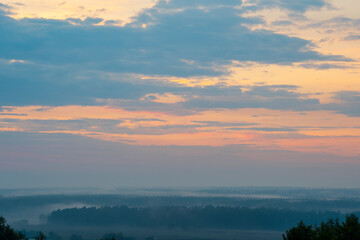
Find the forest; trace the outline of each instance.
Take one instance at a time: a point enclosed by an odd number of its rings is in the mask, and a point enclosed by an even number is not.
[[[346,220],[341,223],[337,220],[330,219],[326,222],[323,222],[319,225],[307,225],[302,221],[299,222],[297,226],[290,229],[286,231],[283,235],[283,240],[356,240],[360,239],[360,226],[359,219],[355,214],[351,214],[346,216]]]
[[[283,240],[356,240],[360,239],[360,226],[359,219],[354,213],[346,216],[345,220],[340,223],[339,219],[330,219],[326,222],[322,221],[319,225],[307,225],[302,220],[295,226],[286,231],[282,236]],[[4,218],[0,216],[0,240],[29,240],[29,236],[26,232],[16,231],[9,226]],[[131,237],[124,237],[122,233],[106,233],[100,240],[136,240]],[[40,232],[32,239],[39,240],[60,240],[62,238],[51,232],[49,237]],[[83,237],[78,235],[72,235],[69,240],[83,240]],[[149,237],[144,240],[154,240],[154,237]]]
[[[146,207],[137,208],[137,207],[118,206],[114,207],[102,207],[98,208],[94,207],[73,208],[54,211],[48,216],[48,224],[53,225],[92,226],[115,226],[113,225],[153,228],[157,227],[176,228],[205,228],[228,229],[248,229],[283,230],[292,226],[301,219],[312,224],[319,224],[322,220],[330,218],[345,218],[345,215],[338,212],[295,211],[286,209],[275,209],[257,208],[218,206],[207,205],[209,206],[200,206],[184,207],[178,206]]]
[[[60,193],[52,194],[33,191],[32,195],[20,190],[11,192],[7,191],[0,198],[0,216],[5,217],[11,228],[7,227],[7,232],[20,239],[24,237],[31,239],[64,240],[98,240],[102,239],[141,240],[150,239],[171,240],[279,240],[283,239],[282,233],[289,240],[294,240],[291,236],[308,228],[314,238],[309,240],[318,240],[319,226],[342,226],[343,222],[347,223],[347,216],[360,216],[360,202],[357,191],[353,190],[319,189],[309,189],[257,188],[253,189],[243,188],[229,188],[227,189],[177,189],[125,190],[121,192],[103,193]],[[4,230],[8,225],[3,223]]]

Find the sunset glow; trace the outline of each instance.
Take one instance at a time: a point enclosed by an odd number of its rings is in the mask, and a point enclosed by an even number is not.
[[[143,149],[163,147],[162,151],[185,146],[197,148],[196,156],[202,156],[203,147],[217,148],[220,153],[215,157],[227,159],[241,168],[244,160],[237,160],[238,153],[228,153],[225,148],[237,146],[244,152],[240,155],[262,162],[265,153],[274,152],[274,159],[283,154],[307,154],[296,159],[297,164],[330,162],[360,164],[360,17],[360,3],[354,0],[304,1],[271,1],[255,0],[223,2],[219,1],[145,0],[99,1],[71,0],[67,1],[5,0],[0,2],[0,85],[0,136],[2,144],[13,148],[0,148],[0,164],[4,156],[14,156],[14,162],[25,160],[16,154],[17,142],[7,143],[8,135],[21,138],[21,134],[53,139],[60,134],[80,142],[92,140],[111,145],[103,161],[112,158],[114,146]],[[18,171],[22,165],[5,164],[9,170]],[[86,155],[79,157],[86,163]],[[120,154],[119,159],[128,157]],[[171,160],[163,160],[171,165]]]

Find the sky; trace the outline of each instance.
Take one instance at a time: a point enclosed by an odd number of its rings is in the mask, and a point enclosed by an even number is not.
[[[249,186],[360,187],[360,5],[358,0],[151,0],[0,0],[0,188],[69,187],[168,187]]]

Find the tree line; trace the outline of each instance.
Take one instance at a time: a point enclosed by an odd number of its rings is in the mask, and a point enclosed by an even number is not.
[[[336,220],[330,219],[326,222],[322,221],[319,225],[307,225],[301,220],[296,227],[293,227],[286,231],[282,236],[283,240],[360,240],[360,227],[359,218],[354,214],[349,214],[341,224],[337,218]],[[18,232],[11,228],[6,222],[4,218],[0,216],[0,240],[30,240],[27,236],[21,232]],[[125,237],[120,233],[116,234],[111,232],[110,234],[106,234],[99,240],[136,240],[133,238]],[[42,232],[38,232],[40,233],[35,237],[35,240],[46,240],[47,238]],[[76,235],[72,235],[70,240],[84,240],[81,236]],[[55,240],[54,235],[48,239],[48,240]],[[145,240],[152,240],[155,238],[148,238]]]
[[[257,207],[300,210],[317,211],[335,211],[338,209],[343,209],[347,211],[352,211],[355,209],[360,209],[360,200],[348,198],[346,199],[336,199],[332,200],[324,199],[313,199],[297,198],[295,202],[294,199],[265,199],[253,198],[223,197],[218,196],[214,197],[184,196],[130,196],[115,194],[100,194],[98,195],[52,195],[30,196],[20,196],[4,197],[0,196],[0,213],[18,212],[18,206],[22,206],[22,209],[40,208],[48,205],[81,203],[85,206],[118,206],[125,205],[131,207],[136,207],[147,206],[151,207],[168,206],[198,206],[202,205],[231,206],[238,206],[252,208]]]
[[[0,240],[28,240],[28,238],[22,232],[18,232],[16,231],[7,224],[5,219],[4,218],[0,216]],[[35,240],[46,240],[46,239],[45,235],[41,232],[35,238]]]
[[[0,240],[27,240],[31,239],[38,240],[61,240],[62,238],[56,234],[52,232],[49,233],[47,237],[43,232],[38,232],[35,237],[29,237],[26,231],[16,231],[6,222],[5,218],[4,218],[0,216]],[[107,233],[103,235],[103,236],[100,240],[135,240],[134,238],[128,237],[124,237],[122,233]],[[74,234],[70,237],[70,240],[83,240],[82,236]]]
[[[53,225],[92,226],[127,226],[151,228],[156,227],[179,228],[207,228],[230,229],[238,229],[279,230],[284,230],[297,224],[300,218],[312,224],[319,224],[323,219],[334,218],[344,219],[346,216],[338,212],[323,212],[297,211],[281,209],[254,208],[221,206],[211,206],[203,206],[186,207],[174,206],[162,207],[140,208],[123,206],[113,207],[104,207],[98,208],[94,207],[74,208],[59,210],[52,212],[48,218],[48,224]]]
[[[286,231],[283,235],[283,240],[360,240],[360,226],[359,219],[356,215],[352,214],[346,217],[346,220],[341,223],[337,220],[330,219],[326,222],[323,222],[319,225],[307,225],[302,221],[299,222],[297,226],[290,229]]]

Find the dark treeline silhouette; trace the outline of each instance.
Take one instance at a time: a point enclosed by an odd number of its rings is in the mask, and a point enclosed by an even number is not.
[[[340,223],[339,224],[339,220],[335,220],[335,221],[331,219],[326,222],[322,222],[321,224],[316,226],[312,225],[307,225],[301,220],[298,225],[285,232],[283,235],[283,240],[360,240],[360,225],[359,220],[357,216],[353,214],[347,216],[344,222]]]
[[[209,205],[236,206],[255,208],[263,207],[267,208],[290,209],[297,210],[336,211],[340,209],[351,212],[355,209],[360,209],[360,199],[339,199],[335,200],[321,199],[310,199],[306,198],[290,199],[265,199],[230,197],[210,197],[188,196],[131,196],[115,194],[100,194],[98,195],[51,195],[29,196],[0,197],[0,212],[12,212],[17,211],[18,207],[31,209],[41,207],[48,205],[81,203],[85,205],[96,206],[118,206],[125,205],[133,207],[149,206],[153,207],[162,206],[186,206]]]
[[[338,219],[336,220],[331,219],[326,222],[322,221],[319,225],[307,225],[302,221],[299,222],[297,226],[286,231],[282,236],[283,240],[360,240],[360,227],[359,218],[354,214],[346,216],[345,220],[341,224]],[[0,217],[0,240],[29,240],[28,234],[16,231],[7,224],[4,218]],[[103,235],[104,236],[98,240],[137,240],[131,237],[126,237],[121,233],[108,233]],[[36,236],[30,238],[37,240],[63,240],[63,238],[51,231],[47,236],[40,232]],[[69,238],[65,238],[71,240],[84,240],[82,236],[74,234]],[[152,240],[157,238],[151,237],[147,237],[146,240]]]
[[[11,226],[7,224],[5,219],[4,218],[0,216],[0,240],[27,240],[31,239],[40,240],[63,240],[63,238],[55,233],[53,232],[49,232],[46,236],[43,232],[39,232],[34,236],[34,232],[28,232],[24,230],[20,232],[14,230]],[[134,238],[130,237],[126,237],[121,233],[107,233],[103,235],[103,236],[100,240],[135,240]],[[83,237],[79,235],[73,234],[70,238],[70,240],[84,240]]]
[[[253,229],[270,230],[283,230],[295,225],[301,219],[312,224],[318,224],[325,219],[332,218],[345,218],[343,214],[336,212],[311,212],[276,209],[271,209],[261,208],[253,209],[241,207],[208,206],[204,207],[184,207],[176,206],[143,208],[130,208],[126,206],[119,207],[83,208],[75,208],[59,210],[52,212],[48,218],[48,224],[53,225],[92,226],[127,226],[151,228],[156,227],[179,228],[208,228],[231,229],[245,229],[249,230]]]
[[[7,224],[5,219],[4,218],[0,216],[0,240],[28,240],[28,237],[24,234],[22,232],[18,232],[16,231]],[[33,238],[36,240],[46,240],[46,239],[45,235],[41,232],[36,236]]]
[[[25,240],[26,238],[23,234],[14,230],[8,225],[3,217],[0,217],[0,239],[3,240]]]

